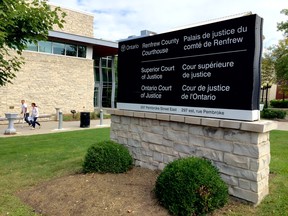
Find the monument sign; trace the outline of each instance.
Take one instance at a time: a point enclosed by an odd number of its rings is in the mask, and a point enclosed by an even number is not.
[[[259,119],[260,75],[260,64],[262,45],[262,19],[257,15],[248,15],[242,17],[161,34],[139,38],[125,40],[119,43],[118,76],[118,87],[117,108],[136,111],[153,112],[206,117],[252,121]]]

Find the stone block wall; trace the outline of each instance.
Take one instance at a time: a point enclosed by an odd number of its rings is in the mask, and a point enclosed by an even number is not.
[[[72,34],[84,36],[89,37],[94,37],[93,28],[93,24],[94,18],[93,14],[72,10],[65,8],[60,7],[62,8],[60,9],[68,15],[65,18],[64,28],[62,29],[58,28],[58,26],[54,24],[53,30]],[[55,8],[55,6],[51,5],[51,8]]]
[[[56,114],[55,108],[61,108],[63,113],[70,113],[71,108],[77,111],[94,111],[93,99],[94,89],[94,83],[93,60],[89,59],[72,57],[25,51],[24,50],[23,55],[26,63],[19,72],[16,72],[17,77],[12,80],[13,84],[8,84],[5,86],[0,88],[0,117],[3,117],[5,112],[13,112],[20,113],[20,100],[25,99],[30,110],[32,102],[35,102],[39,107],[40,114]],[[13,110],[8,108],[14,106]]]
[[[111,139],[128,147],[135,160],[135,164],[145,168],[162,170],[168,163],[178,158],[192,156],[208,158],[219,170],[223,180],[228,184],[230,195],[258,204],[268,193],[269,168],[270,158],[270,150],[269,131],[277,127],[276,123],[269,121],[246,122],[203,118],[163,114],[127,111],[123,110],[110,110],[111,115]]]

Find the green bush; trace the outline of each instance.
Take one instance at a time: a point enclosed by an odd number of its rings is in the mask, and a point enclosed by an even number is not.
[[[288,108],[288,100],[271,100],[270,103],[271,106],[275,108]]]
[[[74,115],[69,113],[67,114],[63,114],[63,121],[78,121],[80,120],[80,116],[81,112],[76,112]],[[96,120],[100,118],[100,113],[98,112],[90,112],[90,119],[92,120]],[[110,115],[108,114],[104,114],[103,117],[105,119],[110,118]]]
[[[95,112],[90,112],[90,119],[98,119],[97,113]]]
[[[127,148],[119,144],[112,141],[104,141],[95,144],[89,147],[85,156],[83,164],[83,172],[86,173],[94,172],[107,173],[107,172],[112,173],[120,173],[125,172],[132,167],[133,160]]]
[[[103,119],[107,119],[111,118],[111,115],[104,112],[103,113]],[[97,118],[101,119],[100,118],[100,112],[97,112],[96,114]]]
[[[283,119],[285,118],[287,113],[284,111],[280,110],[264,109],[263,110],[260,114],[261,116],[261,118],[270,119]]]
[[[67,114],[63,114],[63,121],[73,121],[80,120],[80,113],[78,112],[74,114],[75,115],[68,113],[70,114],[65,113]]]
[[[154,191],[158,201],[174,215],[188,216],[195,215],[202,215],[211,212],[216,209],[224,206],[228,200],[228,188],[227,186],[220,177],[219,173],[216,167],[213,166],[210,161],[200,158],[191,157],[187,158],[179,159],[168,164],[157,178]]]

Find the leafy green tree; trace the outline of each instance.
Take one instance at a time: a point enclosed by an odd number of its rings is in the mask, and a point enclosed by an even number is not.
[[[265,102],[263,101],[265,97],[267,98],[268,89],[271,88],[272,84],[275,83],[276,79],[275,68],[274,64],[274,60],[271,49],[268,49],[264,54],[263,58],[262,56],[261,73],[261,87],[262,91],[261,98],[261,102]],[[265,107],[266,109],[268,106],[268,102],[266,98]],[[264,94],[265,92],[265,96],[264,98]]]
[[[271,50],[266,52],[265,51],[263,58],[262,56],[262,60],[261,71],[262,71],[261,76],[262,74],[261,85],[263,86],[268,84],[272,84],[275,83],[276,79],[276,75],[275,71],[274,60]]]
[[[275,68],[277,80],[278,83],[280,88],[283,95],[283,99],[285,99],[285,95],[287,95],[288,93],[288,38],[286,38],[284,39],[279,41],[278,45],[275,48],[274,46],[273,54],[276,60],[275,61]]]
[[[48,31],[53,29],[53,25],[57,25],[59,28],[63,28],[64,19],[66,15],[59,7],[53,9],[47,4],[47,0],[0,0],[0,86],[4,86],[8,83],[12,83],[12,79],[16,77],[16,72],[20,70],[22,64],[24,64],[24,58],[21,56],[22,52],[26,47],[27,43],[35,43],[40,40],[46,40],[48,35]]]
[[[277,27],[279,31],[283,31],[286,36],[288,36],[288,20],[284,22],[285,21],[283,21],[277,24]],[[288,16],[288,9],[284,9],[280,12],[283,14],[287,16]]]
[[[283,100],[285,99],[285,95],[287,95],[288,93],[288,19],[287,21],[278,23],[277,26],[278,30],[284,32],[284,39],[280,40],[277,46],[274,46],[272,49],[274,61],[275,70],[276,72],[277,82],[280,88],[280,90],[283,95]],[[288,9],[284,9],[280,12],[288,16]]]
[[[279,41],[278,45],[273,48],[273,54],[275,59],[275,66],[277,77],[283,79],[288,80],[288,38],[286,38],[284,39]]]

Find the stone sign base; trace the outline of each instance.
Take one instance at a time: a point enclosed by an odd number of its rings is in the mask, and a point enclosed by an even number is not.
[[[257,205],[269,193],[268,189],[270,154],[270,149],[269,132],[277,127],[277,123],[270,121],[261,121],[249,122],[230,120],[225,120],[164,114],[143,112],[137,112],[122,110],[112,109],[108,111],[111,115],[111,139],[128,147],[135,160],[135,164],[145,168],[162,170],[168,163],[178,158],[192,156],[207,158],[218,168],[222,178],[229,187],[229,194],[238,198],[243,199]]]

